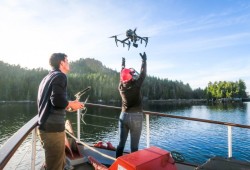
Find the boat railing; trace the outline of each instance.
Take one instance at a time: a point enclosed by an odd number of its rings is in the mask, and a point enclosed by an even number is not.
[[[201,122],[215,124],[227,126],[228,130],[228,135],[227,133],[228,139],[228,158],[229,158],[233,157],[232,152],[232,127],[236,127],[250,129],[250,127],[249,125],[245,125],[233,123],[227,122],[217,121],[204,119],[188,117],[182,116],[174,115],[163,113],[148,111],[143,111],[143,112],[146,116],[146,139],[147,147],[151,146],[150,145],[150,131],[149,116],[157,116],[173,118],[187,120]],[[122,108],[118,107],[110,106],[91,103],[87,103],[87,106],[91,106],[107,108],[119,109],[120,110]],[[80,127],[78,127],[79,134],[78,139],[80,139]],[[80,126],[80,125],[81,124],[77,125]]]
[[[7,141],[0,149],[0,169],[3,169],[22,143],[27,137],[32,131],[32,146],[31,165],[31,169],[35,169],[35,165],[36,143],[36,135],[37,137],[36,130],[38,117],[36,116],[33,118],[22,127],[10,138]],[[156,116],[173,118],[193,121],[209,123],[214,124],[223,125],[228,127],[228,158],[232,157],[232,127],[236,127],[250,129],[249,125],[236,124],[234,123],[217,121],[204,119],[194,118],[190,117],[180,116],[163,113],[148,111],[143,111],[146,116],[146,131],[147,147],[151,146],[150,145],[150,127],[149,120],[150,116]],[[122,108],[113,106],[100,104],[90,103],[88,103],[84,104],[88,107],[93,107],[108,108],[120,110]],[[78,109],[77,114],[77,139],[80,140],[80,112]]]
[[[32,142],[32,157],[31,155],[32,162],[31,167],[34,167],[35,167],[34,162],[35,162],[34,157],[35,152],[36,150],[35,146],[34,141],[36,141],[36,131],[38,116],[35,116],[28,122],[23,126],[14,134],[8,139],[0,149],[0,169],[4,169],[4,168],[8,162],[20,146],[30,133],[32,132],[33,139]],[[35,168],[31,168],[33,169]]]

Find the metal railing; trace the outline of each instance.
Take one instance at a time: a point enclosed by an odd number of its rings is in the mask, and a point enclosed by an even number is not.
[[[32,148],[31,165],[31,169],[35,169],[35,159],[36,149],[35,145],[36,137],[37,136],[36,131],[38,116],[36,116],[33,118],[17,131],[0,149],[0,169],[3,169],[19,147],[29,134],[32,132]],[[224,125],[228,127],[228,157],[232,157],[232,127],[237,127],[250,129],[250,125],[235,124],[235,123],[216,121],[203,119],[187,117],[160,113],[159,112],[143,111],[146,116],[146,120],[147,146],[148,148],[150,145],[150,133],[149,116],[157,116],[173,118],[187,120],[201,122],[223,125]],[[90,103],[89,103],[84,104],[88,107],[93,107],[108,108],[120,110],[122,108],[113,106]],[[77,137],[79,141],[80,139],[80,121],[78,121],[77,130]],[[80,119],[80,111],[78,111],[77,114],[78,119]]]
[[[237,127],[250,129],[250,126],[248,125],[237,124],[228,122],[217,121],[204,119],[187,117],[183,116],[172,115],[163,113],[148,111],[143,111],[143,112],[146,116],[146,131],[147,137],[146,135],[147,143],[147,147],[151,146],[150,145],[150,130],[149,119],[149,115],[156,116],[166,117],[180,119],[193,121],[209,123],[221,125],[224,125],[228,127],[228,158],[231,158],[232,156],[232,127]],[[106,105],[103,105],[91,103],[87,103],[86,105],[88,106],[92,106],[105,108],[122,109],[119,107],[110,106]],[[78,127],[79,129],[81,128],[79,127]],[[80,135],[79,138],[80,140]]]
[[[19,147],[31,132],[32,130],[34,135],[35,133],[36,135],[36,131],[38,116],[36,116],[33,118],[22,127],[8,139],[6,143],[0,148],[0,169],[3,169],[6,165],[10,159],[12,157]],[[32,150],[33,154],[35,151]],[[35,149],[34,147],[31,148]],[[30,158],[32,159],[34,158]],[[35,160],[31,160],[33,161]]]

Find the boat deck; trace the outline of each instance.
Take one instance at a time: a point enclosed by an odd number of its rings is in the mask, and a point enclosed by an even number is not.
[[[93,166],[89,163],[85,163],[83,164],[79,164],[81,165],[74,166],[74,170],[84,170],[82,169],[87,170],[95,170]],[[179,164],[177,163],[176,165],[178,170],[195,170],[196,167],[187,165]]]
[[[95,170],[93,166],[89,163],[85,163],[83,164],[82,164],[74,166],[74,170]]]
[[[72,163],[77,165],[74,165],[74,169],[77,170],[83,169],[90,170],[94,170],[93,166],[89,163],[87,157],[90,156],[94,158],[99,162],[104,165],[108,167],[114,163],[114,160],[112,160],[108,158],[105,157],[104,155],[106,155],[107,155],[114,158],[115,156],[115,151],[101,148],[97,148],[93,147],[97,152],[96,152],[95,152],[91,149],[86,148],[84,147],[80,144],[78,144],[78,146],[80,149],[81,154],[84,155],[84,158],[79,158],[79,162],[82,161],[80,162],[84,161],[84,163],[79,164],[75,163],[78,161],[76,160],[73,162]],[[175,163],[177,167],[178,170],[196,170],[194,169],[198,167],[197,166],[184,163]],[[103,155],[101,155],[97,153],[98,152],[101,152]]]

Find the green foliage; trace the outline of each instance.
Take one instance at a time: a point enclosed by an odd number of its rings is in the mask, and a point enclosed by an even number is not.
[[[119,76],[119,72],[113,70],[104,66],[100,61],[89,58],[81,59],[70,63],[71,72],[68,75],[68,96],[70,100],[74,99],[74,94],[88,86],[93,87],[89,93],[89,101],[95,101],[99,100],[108,101],[119,101],[120,98],[118,90]],[[180,81],[175,81],[166,79],[162,79],[152,76],[147,76],[142,88],[144,99],[154,100],[175,99],[201,99],[206,97],[209,98],[216,97],[214,98],[229,97],[237,97],[246,96],[246,87],[244,81],[240,80],[235,83],[229,82],[209,83],[207,88],[205,90],[199,89],[192,90],[190,86]],[[22,68],[18,65],[10,65],[1,61],[0,62],[0,100],[3,101],[29,100],[36,101],[38,88],[39,84],[45,75],[47,75],[49,71],[41,68],[33,69]]]
[[[42,77],[44,77],[48,72],[49,71],[39,68],[30,70],[22,68],[18,65],[10,65],[0,61],[0,94],[1,98],[0,99],[1,101],[8,100],[14,101],[19,100],[36,100],[37,93],[37,89]]]
[[[240,79],[240,80],[235,82],[227,81],[229,82],[225,81],[213,82],[215,83],[210,82],[208,83],[208,87],[205,89],[207,94],[207,98],[209,99],[213,99],[230,98],[245,98],[247,97],[246,90],[246,86],[244,81]]]

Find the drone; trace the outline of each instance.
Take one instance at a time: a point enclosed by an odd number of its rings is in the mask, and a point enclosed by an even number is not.
[[[115,40],[116,45],[118,48],[118,43],[116,42],[119,42],[123,44],[123,46],[124,48],[126,44],[128,47],[128,51],[130,48],[131,43],[133,43],[133,45],[136,49],[138,46],[137,41],[140,41],[142,45],[143,40],[145,43],[145,47],[147,46],[148,40],[149,37],[141,37],[136,34],[136,28],[133,30],[130,29],[126,31],[126,37],[128,37],[123,40],[118,39],[117,36],[119,35],[115,35],[108,38],[114,38]]]

